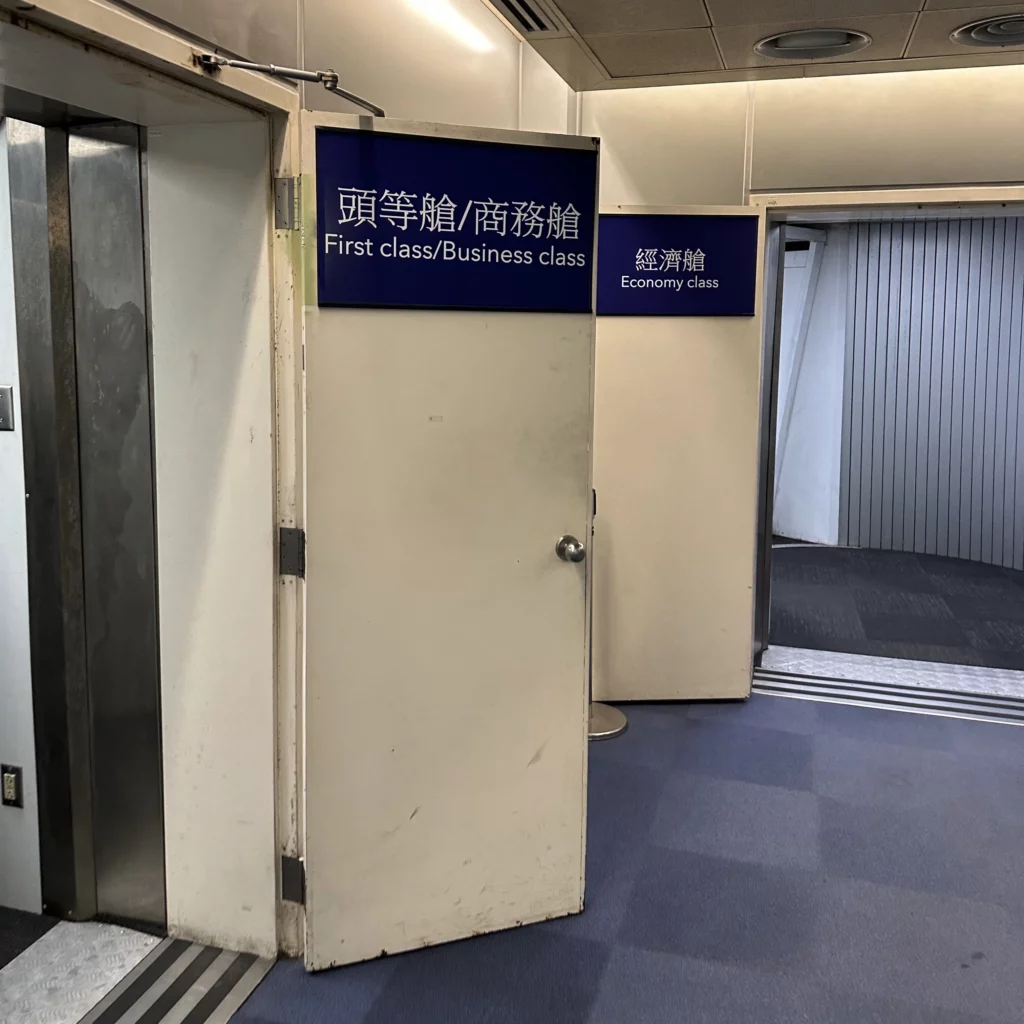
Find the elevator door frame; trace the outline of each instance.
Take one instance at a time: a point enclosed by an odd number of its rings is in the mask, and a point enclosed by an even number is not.
[[[929,217],[928,212],[948,211],[949,216],[983,216],[986,212],[997,216],[1024,215],[1024,186],[941,187],[868,190],[859,189],[798,193],[754,193],[749,196],[749,205],[766,211],[765,293],[766,303],[763,342],[760,445],[758,468],[758,510],[754,616],[752,639],[755,668],[769,645],[776,430],[785,236],[786,225],[818,225],[889,217],[893,219],[946,219]]]

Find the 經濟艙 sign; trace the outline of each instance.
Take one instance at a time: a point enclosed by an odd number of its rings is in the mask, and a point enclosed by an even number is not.
[[[758,247],[758,216],[736,215],[610,214],[600,216],[599,239],[597,315],[668,316],[753,316],[755,312]]]
[[[557,312],[593,312],[597,146],[576,149],[320,128],[316,136],[318,305],[333,306]]]

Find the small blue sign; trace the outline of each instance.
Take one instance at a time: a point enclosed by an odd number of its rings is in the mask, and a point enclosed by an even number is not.
[[[569,149],[320,128],[316,137],[318,280],[318,305],[407,308],[563,312],[593,311],[597,149]]]
[[[757,216],[613,214],[600,216],[597,315],[666,316],[753,316],[755,312],[758,247],[758,220]]]

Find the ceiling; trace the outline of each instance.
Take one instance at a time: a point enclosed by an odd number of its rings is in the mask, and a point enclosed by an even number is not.
[[[1024,62],[1024,47],[979,48],[952,42],[950,33],[965,24],[993,15],[1024,14],[1024,3],[996,6],[976,0],[486,0],[576,90],[708,81],[725,81],[988,65]],[[764,38],[790,29],[846,28],[869,35],[873,42],[863,50],[846,56],[813,61],[790,61],[755,54],[754,45]]]

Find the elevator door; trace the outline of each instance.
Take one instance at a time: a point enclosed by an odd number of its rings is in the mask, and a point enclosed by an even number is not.
[[[106,917],[164,924],[164,861],[157,647],[154,492],[148,339],[139,130],[131,126],[74,129],[67,135],[81,489],[86,651],[92,738],[93,824],[97,912]]]

